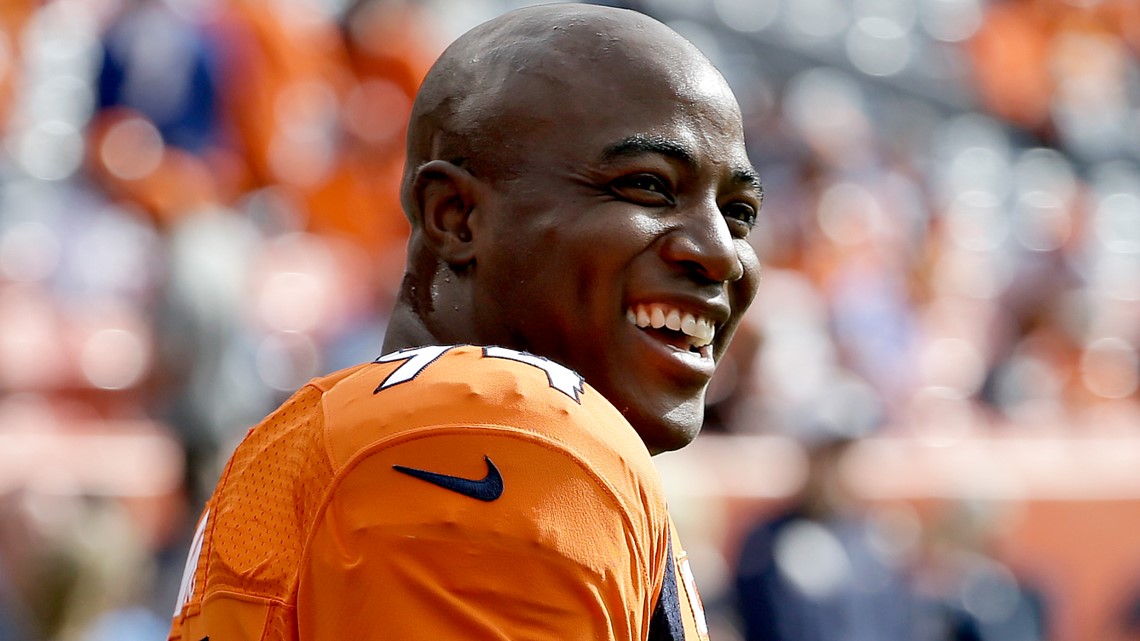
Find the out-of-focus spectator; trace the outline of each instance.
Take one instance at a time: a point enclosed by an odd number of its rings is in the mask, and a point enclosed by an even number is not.
[[[1112,622],[1111,627],[1113,632],[1119,630],[1123,637],[1129,641],[1140,639],[1140,585],[1132,587],[1122,600],[1122,605],[1118,611],[1118,615]]]
[[[20,59],[21,37],[25,24],[35,9],[33,0],[13,0],[0,6],[0,123],[7,123],[11,112],[11,107],[20,84]]]
[[[843,477],[843,456],[852,441],[848,438],[830,438],[810,446],[804,486],[787,507],[752,530],[744,544],[737,567],[736,578],[738,605],[746,641],[913,641],[917,630],[916,601],[909,585],[907,542],[853,497]]]
[[[287,1],[236,0],[224,4],[219,30],[227,56],[222,92],[227,118],[248,172],[249,188],[276,185],[298,200],[305,230],[350,240],[378,262],[378,277],[390,278],[400,261],[408,228],[399,203],[399,177],[402,171],[404,128],[418,84],[444,43],[427,25],[425,10],[413,2],[362,0],[349,4],[342,15],[333,16],[315,0]]]
[[[988,5],[982,26],[967,44],[979,93],[986,107],[994,114],[1035,133],[1043,141],[1059,143],[1080,156],[1095,160],[1131,154],[1140,133],[1130,115],[1135,96],[1128,95],[1137,75],[1136,34],[1140,27],[1140,14],[1129,0],[1103,0],[1095,2],[1073,2],[1066,0],[1009,0]]]
[[[101,36],[101,59],[93,86],[96,110],[88,127],[90,173],[111,199],[132,203],[154,217],[160,228],[195,210],[220,203],[233,194],[237,161],[228,144],[221,102],[221,86],[225,71],[222,44],[211,28],[212,2],[190,5],[157,0],[133,0],[109,17]]]

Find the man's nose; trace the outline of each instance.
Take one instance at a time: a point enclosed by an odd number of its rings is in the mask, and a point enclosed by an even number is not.
[[[736,281],[743,277],[744,268],[727,222],[716,203],[710,202],[681,213],[681,223],[668,236],[663,246],[663,256],[669,261],[680,266],[700,279],[719,283]]]

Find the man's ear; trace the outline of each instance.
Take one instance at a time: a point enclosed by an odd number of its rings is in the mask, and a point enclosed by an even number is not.
[[[417,170],[412,187],[413,202],[418,210],[424,234],[428,245],[436,255],[453,267],[466,267],[475,261],[472,227],[472,215],[476,209],[481,183],[465,169],[450,162],[436,159],[425,163]]]

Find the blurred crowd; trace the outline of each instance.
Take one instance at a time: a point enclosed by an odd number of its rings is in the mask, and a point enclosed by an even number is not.
[[[162,639],[194,520],[232,446],[246,430],[310,377],[378,356],[389,301],[401,279],[406,226],[398,196],[405,123],[418,82],[447,42],[482,19],[527,2],[488,0],[8,0],[0,4],[0,562],[0,641]],[[939,440],[970,434],[1140,434],[1140,3],[1128,0],[632,0],[618,3],[662,18],[702,47],[725,72],[744,109],[749,148],[766,185],[765,213],[752,237],[766,266],[759,296],[710,393],[709,434],[784,434],[806,444],[892,432]]]

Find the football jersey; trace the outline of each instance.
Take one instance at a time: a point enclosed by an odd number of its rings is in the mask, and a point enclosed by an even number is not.
[[[171,641],[442,639],[679,639],[708,639],[700,603],[648,451],[621,413],[572,371],[549,360],[503,348],[430,346],[403,350],[309,383],[251,431],[235,450],[199,522],[169,635]]]

